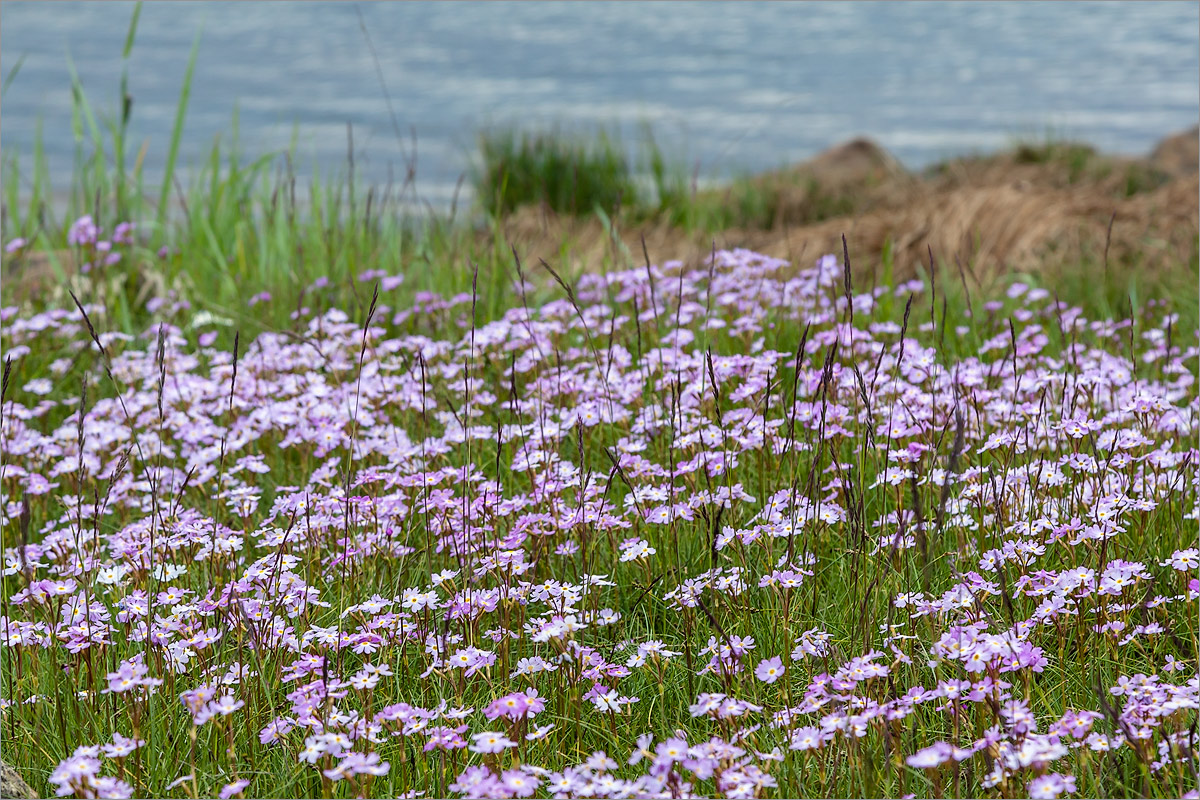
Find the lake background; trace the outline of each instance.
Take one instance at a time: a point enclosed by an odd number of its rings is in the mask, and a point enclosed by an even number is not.
[[[1200,118],[1200,2],[1136,2],[1090,3],[517,3],[181,2],[145,4],[129,64],[131,96],[130,158],[147,143],[146,177],[153,184],[161,175],[190,49],[198,33],[200,44],[179,164],[182,171],[205,158],[216,136],[230,143],[234,108],[238,109],[240,150],[248,158],[286,149],[295,131],[299,173],[344,171],[347,161],[347,123],[353,124],[356,165],[364,179],[384,183],[391,169],[402,178],[415,134],[418,195],[438,208],[448,205],[458,178],[471,167],[478,132],[492,128],[618,130],[632,154],[647,122],[665,153],[707,182],[799,161],[854,135],[869,135],[913,169],[947,157],[1005,147],[1018,138],[1077,138],[1110,152],[1138,154]],[[6,79],[21,58],[20,71],[2,96],[0,137],[5,163],[16,153],[27,167],[39,123],[54,186],[69,187],[74,151],[68,54],[95,109],[111,119],[117,108],[121,53],[134,4],[125,2],[5,2],[0,5],[0,71]],[[397,137],[359,14],[370,35],[401,136]]]

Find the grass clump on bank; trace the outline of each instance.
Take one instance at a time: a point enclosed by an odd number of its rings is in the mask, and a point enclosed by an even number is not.
[[[813,177],[785,176],[767,182],[751,176],[739,176],[722,188],[700,191],[680,160],[671,160],[664,154],[647,126],[636,157],[631,158],[616,135],[602,131],[593,136],[548,131],[536,132],[505,128],[479,136],[479,165],[474,172],[473,188],[483,211],[492,218],[503,218],[526,206],[540,207],[568,217],[589,217],[599,212],[605,217],[632,223],[664,223],[689,232],[735,228],[764,229],[779,225],[785,197],[798,191],[808,194],[807,207],[801,212],[804,221],[818,221],[852,211],[854,202],[844,194],[831,193]]]
[[[555,212],[573,215],[591,214],[598,208],[609,214],[618,213],[625,204],[636,206],[638,202],[637,188],[626,156],[617,139],[602,130],[595,136],[571,136],[553,132],[535,133],[508,129],[481,134],[479,138],[479,155],[482,163],[475,180],[475,192],[484,211],[493,216],[506,215],[525,205],[544,205]]]

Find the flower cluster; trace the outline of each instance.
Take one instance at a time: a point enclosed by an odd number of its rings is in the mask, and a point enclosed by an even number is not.
[[[868,793],[1047,797],[1195,792],[1200,478],[1197,338],[1156,302],[1128,321],[1092,321],[1041,289],[1014,283],[1005,297],[949,314],[919,281],[855,293],[851,274],[832,256],[807,269],[741,250],[718,252],[698,267],[674,262],[579,278],[566,297],[537,304],[523,280],[494,319],[475,314],[478,298],[418,292],[409,308],[378,306],[370,320],[298,307],[292,330],[264,332],[230,353],[196,330],[159,322],[139,336],[92,329],[99,308],[0,313],[7,371],[0,417],[4,598],[0,643],[12,656],[1,704],[6,753],[41,762],[59,796],[334,794],[498,797],[762,797]],[[103,232],[85,217],[69,236],[98,266],[133,230]],[[361,279],[399,286],[401,278],[367,270]]]
[[[76,220],[71,226],[67,235],[68,244],[79,249],[83,256],[80,268],[85,274],[92,270],[115,265],[121,260],[122,254],[119,248],[133,243],[135,227],[133,223],[123,222],[116,225],[109,237],[105,238],[103,229],[99,227],[90,215],[86,215]]]

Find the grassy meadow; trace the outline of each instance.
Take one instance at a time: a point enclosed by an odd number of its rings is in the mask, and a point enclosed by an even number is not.
[[[1197,657],[1200,593],[1196,261],[1151,271],[1102,251],[1026,273],[983,275],[941,253],[916,266],[845,250],[792,263],[745,249],[716,249],[701,259],[614,246],[591,264],[563,256],[536,263],[503,235],[508,217],[536,205],[619,230],[660,223],[698,234],[768,225],[780,216],[780,192],[750,176],[707,194],[649,139],[637,164],[615,138],[504,131],[481,137],[474,205],[415,217],[405,212],[414,184],[368,185],[354,172],[300,175],[292,153],[243,163],[231,141],[181,177],[177,162],[190,89],[184,83],[164,180],[151,187],[122,113],[104,115],[76,91],[77,157],[66,208],[56,207],[42,153],[5,154],[3,185],[0,446],[4,570],[0,587],[2,754],[41,795],[89,797],[1089,797],[1196,797]],[[854,199],[810,188],[813,222],[846,215]],[[1022,158],[1088,166],[1088,157],[1069,147],[1029,145]]]

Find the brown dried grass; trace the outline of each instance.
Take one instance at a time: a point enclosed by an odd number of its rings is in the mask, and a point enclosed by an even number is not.
[[[689,232],[654,220],[620,230],[615,241],[597,220],[560,217],[543,209],[523,208],[500,223],[500,234],[529,259],[545,258],[553,264],[566,249],[571,269],[599,269],[606,262],[620,266],[640,262],[643,236],[652,256],[697,262],[713,248],[744,247],[799,263],[841,250],[841,236],[845,234],[856,270],[867,274],[877,269],[886,245],[890,242],[897,280],[911,277],[927,264],[929,250],[948,264],[959,258],[980,278],[1010,271],[1032,272],[1054,263],[1072,263],[1101,257],[1108,241],[1110,260],[1146,270],[1180,269],[1194,256],[1200,234],[1200,185],[1196,176],[1195,132],[1189,132],[1165,139],[1149,159],[1105,157],[1085,149],[1073,154],[1017,151],[981,158],[959,159],[919,177],[903,171],[884,151],[860,139],[827,152],[810,163],[755,178],[762,190],[780,192],[779,212],[771,228]],[[854,213],[815,222],[804,217],[815,179],[826,194],[854,196]]]

